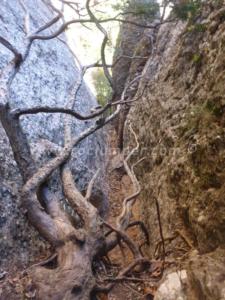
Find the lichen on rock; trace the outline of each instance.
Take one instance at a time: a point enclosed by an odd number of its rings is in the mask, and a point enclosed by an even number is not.
[[[224,196],[225,156],[224,139],[225,135],[224,126],[224,73],[224,39],[225,25],[222,10],[213,1],[205,5],[201,14],[192,24],[179,21],[161,25],[154,44],[155,51],[150,56],[145,66],[136,96],[140,98],[130,111],[127,118],[127,124],[132,124],[141,146],[136,159],[145,158],[145,162],[137,167],[137,173],[142,185],[142,190],[140,198],[141,203],[142,217],[148,228],[151,246],[145,249],[149,256],[159,258],[162,254],[159,245],[160,240],[159,229],[156,207],[154,199],[158,199],[166,248],[166,255],[173,260],[178,258],[182,261],[181,265],[189,261],[190,251],[196,250],[205,267],[199,265],[199,272],[203,272],[209,262],[207,258],[208,253],[214,253],[219,246],[224,256],[225,236],[225,207]],[[203,283],[201,288],[204,296],[186,299],[223,299],[215,293],[205,293],[207,283]],[[133,140],[126,125],[124,133],[124,147],[132,146]],[[219,274],[223,279],[224,273],[220,268],[215,268],[211,274]],[[187,271],[189,279],[202,277]],[[218,280],[212,278],[210,285],[216,287]],[[218,258],[215,253],[215,265]]]

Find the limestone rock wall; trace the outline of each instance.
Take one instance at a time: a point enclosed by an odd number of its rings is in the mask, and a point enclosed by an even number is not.
[[[162,253],[159,242],[160,238],[155,199],[158,199],[164,236],[166,244],[166,251],[168,259],[178,260],[187,272],[189,290],[185,296],[178,299],[224,299],[224,273],[220,266],[225,264],[221,259],[225,252],[225,202],[224,198],[225,188],[225,132],[224,128],[225,112],[225,62],[224,58],[225,42],[225,12],[224,3],[219,5],[213,1],[205,5],[203,12],[194,22],[186,24],[181,22],[164,24],[160,27],[156,40],[154,50],[145,66],[139,86],[137,95],[142,95],[137,103],[131,108],[126,123],[131,123],[138,136],[141,145],[137,159],[145,156],[145,161],[136,170],[142,186],[142,190],[140,198],[141,216],[147,226],[150,237],[150,247],[145,250],[150,257],[160,257]],[[125,146],[131,146],[133,142],[126,125],[125,132]],[[157,300],[167,299],[166,295],[158,296]]]

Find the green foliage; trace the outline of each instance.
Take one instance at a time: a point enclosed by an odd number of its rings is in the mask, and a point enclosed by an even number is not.
[[[176,4],[173,9],[174,14],[180,19],[183,20],[189,20],[196,16],[199,12],[199,10],[201,7],[202,0],[188,0],[183,3],[177,4]]]
[[[159,5],[156,3],[144,3],[134,1],[129,5],[129,9],[132,13],[133,12],[138,15],[144,15],[150,17],[154,17],[157,13],[159,10]]]
[[[205,32],[207,28],[207,25],[205,24],[198,23],[193,25],[192,25],[188,27],[188,32]]]
[[[112,4],[112,8],[117,11],[122,10],[126,7],[126,2],[124,1],[116,1],[114,2],[116,3]]]
[[[129,12],[133,14],[146,16],[149,17],[154,17],[159,11],[159,5],[160,4],[153,2],[152,3],[144,0],[140,1],[134,0],[126,1],[122,0],[118,0],[112,5],[113,9],[117,11],[121,10],[123,12]]]
[[[107,79],[104,74],[103,70],[99,68],[92,73],[92,78],[93,82],[96,92],[96,96],[97,100],[100,105],[104,106],[108,99],[111,97],[112,91]]]
[[[192,59],[193,63],[197,64],[201,62],[202,57],[201,54],[197,54],[197,53],[193,55]]]
[[[214,102],[215,101],[208,100],[205,104],[205,108],[212,114],[217,117],[221,117],[223,113],[223,109],[219,104]]]

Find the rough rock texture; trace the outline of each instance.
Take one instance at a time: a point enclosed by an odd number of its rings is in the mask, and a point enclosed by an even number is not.
[[[204,299],[215,300],[213,299],[224,300],[225,298],[225,273],[224,269],[225,263],[224,249],[218,248],[217,250],[203,255],[195,255],[192,257],[190,259],[187,266],[187,282],[186,289],[187,299],[196,300],[200,299]]]
[[[155,41],[155,35],[158,29],[145,30],[145,27],[141,27],[128,23],[123,23],[120,28],[120,31],[118,36],[116,50],[114,56],[114,61],[115,65],[112,70],[112,75],[114,87],[114,101],[119,100],[126,85],[138,77],[139,79],[134,81],[132,85],[130,86],[126,96],[131,99],[137,91],[138,85],[142,71],[149,57],[153,50],[153,45]],[[154,7],[153,13],[147,14],[129,14],[124,18],[129,22],[133,22],[144,25],[157,24],[159,11],[155,0],[148,0],[138,1],[134,0],[130,2],[130,7],[127,8],[127,12],[132,12],[136,11],[132,8],[136,5],[143,5],[151,7]],[[116,126],[118,134],[118,147],[122,150],[123,142],[123,131],[125,119],[130,107],[128,104],[122,110],[119,116],[118,121]]]
[[[121,57],[123,57],[119,61],[113,68],[112,72],[115,91],[115,97],[117,98],[121,96],[130,72],[129,73],[130,68],[133,63],[143,64],[143,58],[140,57],[145,57],[144,62],[145,62],[150,53],[149,52],[149,47],[145,47],[141,52],[141,49],[137,49],[137,45],[142,38],[146,38],[146,44],[151,43],[151,38],[147,36],[143,37],[145,29],[144,27],[140,27],[127,23],[123,23],[120,28],[120,30],[117,41],[116,50],[114,56],[114,63]],[[145,25],[149,24],[155,17],[154,13],[152,18],[146,15],[140,14],[128,14],[125,18],[125,20]],[[133,7],[135,3],[146,5],[147,4],[151,5],[151,4],[157,2],[154,0],[145,0],[139,1],[133,0],[129,2],[131,7],[127,7],[127,11],[134,11]],[[137,56],[140,58],[132,59],[133,56]],[[143,48],[143,44],[145,43],[141,43]],[[136,68],[136,72],[139,70]]]
[[[187,300],[187,298],[185,294],[185,287],[184,289],[187,279],[187,274],[185,270],[181,270],[183,271],[179,271],[171,273],[166,276],[164,281],[160,286],[155,297],[154,296],[154,300]]]
[[[196,265],[187,263],[189,282],[195,282],[195,290],[202,290],[202,294],[188,297],[188,299],[224,299],[224,294],[219,294],[218,290],[224,291],[224,262],[220,259],[225,253],[225,202],[224,198],[225,188],[225,132],[224,128],[225,114],[225,61],[224,57],[225,43],[225,8],[212,2],[204,8],[203,14],[191,23],[169,23],[161,26],[156,39],[154,51],[146,64],[137,94],[143,96],[130,111],[127,122],[131,122],[141,144],[139,157],[145,157],[145,161],[136,169],[142,185],[141,201],[142,209],[142,216],[149,230],[151,247],[146,250],[150,257],[161,255],[160,247],[156,247],[160,239],[155,200],[157,197],[159,204],[164,237],[166,241],[166,253],[172,257],[189,260],[189,250],[196,249],[198,254],[194,254]],[[126,139],[125,146],[133,144],[127,128],[125,134]],[[212,255],[214,260],[210,267],[209,255]],[[215,278],[221,278],[220,287],[216,288],[219,281]],[[216,252],[219,246],[223,255]],[[206,270],[211,270],[210,276]]]
[[[154,300],[198,300],[207,299],[212,300],[216,299],[221,300],[225,299],[225,276],[224,267],[225,263],[224,250],[219,247],[217,250],[207,254],[201,255],[197,254],[195,250],[190,256],[190,258],[186,265],[186,270],[171,272],[165,275],[159,288],[158,289]]]
[[[30,107],[39,105],[62,106],[66,104],[70,90],[73,85],[79,77],[79,70],[69,49],[65,43],[65,35],[49,41],[35,41],[33,45],[29,56],[13,82],[10,94],[10,103],[13,108],[24,107]],[[18,193],[21,186],[21,178],[15,162],[14,162],[11,149],[4,131],[0,124],[0,268],[15,264],[25,263],[46,248],[46,244],[39,239],[37,235],[27,222],[20,208]],[[35,158],[41,163],[50,158],[49,153],[43,155],[45,148],[41,140],[47,139],[61,145],[63,141],[63,116],[59,114],[39,114],[35,116],[24,116],[21,123],[32,145],[32,152]],[[102,164],[100,157],[104,157],[103,134],[97,134],[83,142],[78,149],[75,149],[72,160],[73,173],[81,189],[85,189],[87,182],[92,175],[94,170]],[[25,40],[24,23],[24,13],[20,1],[14,0],[7,1],[3,0],[0,7],[0,35],[9,40],[20,52],[23,48]],[[52,18],[53,14],[42,1],[26,1],[31,17],[31,31],[39,27]],[[92,107],[97,104],[85,84],[83,84],[75,104],[75,109],[83,113],[88,113]],[[12,57],[11,53],[0,44],[1,55],[0,61],[1,70]],[[74,120],[74,134],[76,134],[92,122],[81,122]],[[56,192],[61,200],[62,196],[59,188],[57,175],[53,179],[55,194]],[[53,30],[59,26],[55,25]]]

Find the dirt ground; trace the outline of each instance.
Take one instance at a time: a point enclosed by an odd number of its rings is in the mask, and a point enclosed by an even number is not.
[[[108,222],[115,225],[116,218],[120,215],[123,201],[126,197],[133,193],[133,187],[130,179],[125,172],[122,163],[120,154],[116,148],[116,135],[112,129],[108,143],[111,150],[107,170],[108,193],[110,206],[110,212],[108,218]],[[117,284],[109,294],[100,296],[99,299],[104,300],[121,300],[125,299],[134,300],[148,300],[153,299],[157,286],[157,281],[152,280],[147,272],[135,275],[141,280],[138,283],[128,282]],[[132,259],[131,253],[123,244],[121,248],[117,246],[109,255],[113,266],[115,265],[115,273],[120,268],[127,265]],[[128,230],[129,235],[139,246],[145,242],[145,236],[136,226]],[[133,209],[132,221],[139,219],[140,214],[139,209],[140,205],[137,199]],[[157,266],[155,272],[157,279]]]

